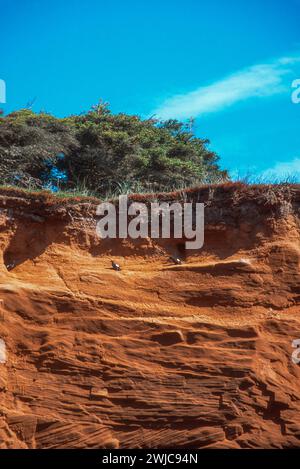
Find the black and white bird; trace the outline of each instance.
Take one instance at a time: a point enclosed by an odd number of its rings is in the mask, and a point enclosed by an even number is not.
[[[120,265],[116,263],[112,260],[112,262],[111,260],[112,268],[116,271],[121,271],[121,269]]]
[[[182,263],[181,259],[175,256],[170,256],[169,260],[170,259],[175,265],[181,265]]]

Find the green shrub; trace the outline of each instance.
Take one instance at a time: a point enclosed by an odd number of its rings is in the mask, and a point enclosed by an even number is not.
[[[220,182],[228,179],[228,173],[218,167],[218,156],[206,148],[209,142],[196,137],[186,125],[176,120],[170,120],[163,122],[153,119],[143,120],[137,116],[111,113],[106,103],[101,103],[84,114],[60,119],[45,113],[36,114],[29,110],[21,110],[0,118],[0,184],[10,184],[26,187],[46,187],[49,176],[49,164],[68,175],[59,187],[64,190],[72,190],[84,186],[86,190],[102,196],[108,192],[113,192],[124,186],[143,191],[164,191],[204,183]],[[57,156],[64,154],[63,159]]]

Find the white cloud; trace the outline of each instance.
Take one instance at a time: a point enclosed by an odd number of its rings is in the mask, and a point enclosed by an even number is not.
[[[294,182],[300,181],[300,158],[294,158],[293,160],[285,162],[278,162],[272,167],[264,171],[260,175],[262,179],[273,181],[281,181],[290,180]]]
[[[254,65],[224,78],[208,86],[201,87],[196,90],[183,95],[176,95],[166,100],[156,109],[152,113],[163,119],[175,118],[184,119],[214,112],[220,111],[238,102],[255,97],[260,98],[274,95],[290,91],[290,83],[285,81],[284,77],[293,71],[289,67],[294,64],[300,62],[300,57],[295,57],[282,57],[275,61],[270,63]]]

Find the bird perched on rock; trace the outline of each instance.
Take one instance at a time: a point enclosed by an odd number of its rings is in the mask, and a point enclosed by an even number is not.
[[[15,265],[14,261],[13,263],[11,263],[7,265],[6,266],[7,270],[9,271],[14,269]]]
[[[177,258],[179,257],[174,256],[170,256],[169,260],[170,259],[175,265],[181,265],[182,263],[181,259]]]
[[[121,269],[120,265],[116,263],[113,261],[111,261],[112,264],[112,268],[116,271],[121,271]]]

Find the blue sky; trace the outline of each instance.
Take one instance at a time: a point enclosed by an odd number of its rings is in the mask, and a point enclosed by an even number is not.
[[[292,81],[300,78],[300,0],[226,0],[171,0],[122,0],[51,1],[22,0],[0,1],[1,43],[0,78],[6,82],[6,103],[0,106],[7,112],[24,107],[34,99],[34,111],[45,110],[59,116],[82,112],[101,99],[109,102],[113,112],[125,112],[146,117],[154,114],[167,118],[196,118],[194,128],[198,136],[210,138],[212,149],[220,155],[222,167],[230,169],[233,175],[250,173],[264,177],[270,174],[280,177],[291,173],[300,175],[300,106],[291,102]]]

